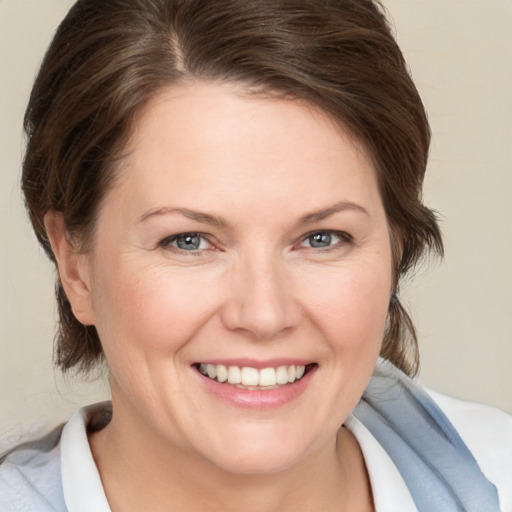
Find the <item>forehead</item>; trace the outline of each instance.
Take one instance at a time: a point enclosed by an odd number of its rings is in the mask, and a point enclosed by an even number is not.
[[[277,203],[285,207],[284,197],[292,197],[296,205],[305,202],[314,207],[343,200],[364,201],[370,206],[379,201],[374,168],[366,152],[359,143],[324,113],[313,107],[294,100],[269,98],[247,94],[233,86],[205,83],[170,88],[151,100],[138,117],[128,147],[127,156],[122,165],[119,186],[141,208],[193,200],[201,207],[209,206],[224,209],[229,205],[250,205],[256,202],[273,206]]]

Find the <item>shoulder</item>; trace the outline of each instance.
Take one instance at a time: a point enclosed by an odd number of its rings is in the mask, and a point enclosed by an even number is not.
[[[502,510],[507,512],[512,510],[512,417],[501,410],[488,406],[453,398],[430,390],[426,391],[446,415],[472,453],[486,477],[497,487]]]
[[[12,512],[55,512],[66,510],[62,490],[60,464],[60,450],[59,443],[62,427],[59,427],[40,440],[23,444],[0,457],[0,510]]]

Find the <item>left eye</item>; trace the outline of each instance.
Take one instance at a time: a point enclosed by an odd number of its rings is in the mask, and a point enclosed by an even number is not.
[[[321,231],[319,232],[311,233],[302,241],[302,245],[307,247],[316,248],[326,248],[331,247],[338,244],[342,242],[348,242],[351,237],[347,234],[337,232],[327,231]]]
[[[184,233],[182,234],[176,235],[167,238],[162,241],[160,245],[164,246],[164,247],[168,246],[184,251],[191,251],[207,249],[211,247],[211,245],[205,237],[199,233]]]

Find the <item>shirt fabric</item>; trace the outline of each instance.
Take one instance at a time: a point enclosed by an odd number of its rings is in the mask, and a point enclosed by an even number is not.
[[[110,510],[90,448],[87,436],[87,425],[105,415],[110,403],[101,403],[79,409],[64,427],[53,432],[37,443],[28,443],[10,454],[0,467],[0,512],[109,512]],[[512,418],[504,413],[493,408],[453,399],[433,392],[428,392],[449,418],[476,459],[482,471],[498,490],[502,512],[512,512]],[[344,424],[355,436],[359,443],[367,466],[373,494],[376,512],[418,512],[413,499],[402,477],[390,457],[365,426],[355,416],[350,416]]]
[[[500,501],[497,488],[484,474],[477,461],[453,424],[424,388],[387,360],[379,358],[364,393],[352,413],[368,429],[390,457],[404,480],[414,500],[418,512],[501,512]]]

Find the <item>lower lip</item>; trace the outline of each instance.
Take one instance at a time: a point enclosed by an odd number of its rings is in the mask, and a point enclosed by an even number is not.
[[[220,383],[202,375],[196,370],[194,370],[207,390],[218,398],[235,406],[249,409],[266,410],[283,406],[291,402],[300,396],[306,389],[309,384],[316,369],[316,366],[310,370],[299,380],[291,384],[284,385],[276,389],[263,390],[250,390],[238,388],[233,385]]]

